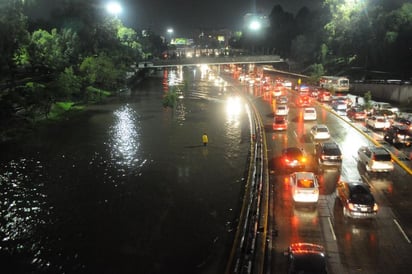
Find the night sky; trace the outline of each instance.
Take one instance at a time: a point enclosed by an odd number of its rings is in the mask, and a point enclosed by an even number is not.
[[[161,35],[166,33],[167,28],[173,28],[176,36],[185,36],[195,29],[204,28],[208,29],[227,28],[234,30],[241,29],[243,16],[244,14],[252,12],[254,5],[258,11],[268,16],[275,5],[280,4],[284,10],[295,14],[301,7],[306,6],[311,9],[316,9],[323,0],[116,0],[122,5],[123,10],[119,17],[126,26],[136,29],[141,29],[150,28]],[[47,16],[47,10],[58,4],[61,0],[37,0],[37,3],[43,3],[32,9],[32,13],[43,16]],[[101,0],[102,6],[111,0]]]

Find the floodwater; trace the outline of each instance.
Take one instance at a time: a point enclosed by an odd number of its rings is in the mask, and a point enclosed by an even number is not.
[[[93,106],[86,111],[67,120],[41,129],[21,140],[0,145],[0,261],[2,273],[219,273],[224,271],[234,235],[245,183],[250,134],[248,117],[242,102],[238,107],[241,112],[228,111],[227,94],[233,92],[232,87],[209,73],[192,68],[160,72],[140,84],[137,88],[109,103]],[[175,83],[185,84],[175,109],[162,108],[162,96]],[[207,133],[209,140],[207,147],[202,144],[202,133]]]

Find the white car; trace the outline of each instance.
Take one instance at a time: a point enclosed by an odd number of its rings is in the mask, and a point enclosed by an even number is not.
[[[327,126],[323,124],[320,124],[313,126],[310,131],[310,132],[312,136],[313,140],[326,140],[330,138],[330,134],[329,130]]]
[[[275,111],[275,115],[281,115],[283,116],[288,115],[289,109],[287,105],[277,105]]]
[[[317,203],[319,196],[319,185],[316,177],[313,172],[295,172],[290,175],[290,180],[293,198],[294,202],[303,203]]]
[[[382,147],[370,146],[361,146],[358,150],[358,161],[364,164],[367,171],[370,172],[389,172],[394,170],[394,165],[392,161],[391,155],[386,149]]]
[[[316,109],[312,107],[307,107],[309,108],[304,108],[303,115],[303,120],[306,121],[312,121],[317,120],[317,114]]]
[[[366,120],[366,125],[374,129],[385,129],[390,127],[390,121],[386,118],[383,116],[372,116]]]

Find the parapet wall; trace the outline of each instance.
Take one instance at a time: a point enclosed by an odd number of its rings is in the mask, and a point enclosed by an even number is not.
[[[351,84],[350,92],[356,95],[363,96],[366,92],[370,91],[372,96],[372,100],[377,101],[381,101],[390,102],[398,104],[404,104],[412,102],[412,85],[404,85],[382,84]]]

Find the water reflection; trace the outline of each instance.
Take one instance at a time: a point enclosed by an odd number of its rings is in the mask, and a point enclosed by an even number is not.
[[[128,166],[142,165],[142,159],[139,159],[139,150],[141,146],[139,133],[140,129],[139,123],[136,112],[131,108],[127,104],[118,110],[114,112],[115,121],[115,125],[111,128],[111,134],[112,138],[110,144],[112,153],[116,161],[119,165]]]
[[[43,192],[45,178],[43,178],[43,166],[41,162],[36,160],[20,159],[7,163],[0,166],[0,187],[2,191],[0,193],[0,238],[1,236],[0,250],[1,254],[8,254],[16,257],[21,256],[28,258],[32,265],[43,267],[48,265],[49,263],[42,259],[44,246],[41,244],[37,234],[44,226],[50,223],[49,217],[51,208],[46,205],[46,196]]]

